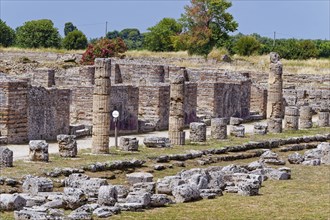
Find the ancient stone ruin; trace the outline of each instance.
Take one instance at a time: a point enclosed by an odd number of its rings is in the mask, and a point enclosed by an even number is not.
[[[267,108],[268,128],[269,132],[280,133],[282,132],[283,104],[283,97],[282,90],[283,86],[282,73],[282,65],[278,54],[272,52],[270,55],[270,68],[268,84],[268,95]]]
[[[110,80],[111,70],[111,59],[95,59],[95,84],[93,94],[93,118],[92,153],[109,153],[109,146],[110,124],[110,88],[111,84]]]
[[[185,88],[184,83],[184,77],[182,76],[178,76],[171,81],[170,103],[169,124],[169,138],[171,142],[171,144],[176,145],[184,145],[185,143],[185,132],[183,131],[184,127],[184,101],[185,97],[184,88]]]

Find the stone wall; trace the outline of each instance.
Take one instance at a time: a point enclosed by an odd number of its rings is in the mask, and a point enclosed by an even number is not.
[[[163,130],[168,128],[169,109],[170,95],[170,88],[169,84],[165,83],[159,83],[152,86],[139,86],[139,108],[138,112],[139,116],[139,120],[144,121],[151,124],[156,130]]]
[[[118,126],[118,130],[120,134],[130,133],[134,133],[138,132],[138,120],[139,92],[139,88],[133,86],[116,84],[111,86],[110,99],[110,110],[111,112],[115,110],[119,111]],[[113,118],[111,118],[110,131],[112,134],[114,131],[114,125]]]
[[[112,68],[111,81],[115,83],[120,83],[132,85],[136,86],[151,85],[155,83],[164,83],[165,81],[165,70],[163,65],[131,64],[115,63],[117,64],[112,65]]]
[[[254,84],[254,85],[251,86],[251,90],[250,105],[250,110],[254,112],[257,112],[265,118],[266,118],[267,106],[267,89],[264,88],[260,86],[258,86]]]
[[[92,121],[92,116],[93,94],[93,87],[91,86],[78,86],[71,90],[70,105],[70,123],[73,124],[86,124],[91,125]]]
[[[283,90],[283,94],[285,101],[285,105],[288,106],[301,106],[307,103],[311,106],[313,110],[317,112],[319,111],[321,107],[321,103],[327,103],[329,109],[330,103],[330,90],[329,88],[327,89],[285,89]]]
[[[58,89],[54,88],[50,89],[47,89],[43,87],[31,87],[29,91],[27,96],[28,104],[28,116],[27,114],[28,122],[28,140],[56,140],[56,136],[59,134],[69,134],[70,118],[70,89]]]
[[[232,116],[245,118],[245,117],[249,116],[249,112],[250,106],[249,102],[250,98],[250,81],[240,83],[236,82],[217,83],[211,82],[203,82],[198,84],[197,101],[198,104],[197,109],[197,113],[209,117],[230,117]]]
[[[28,84],[27,80],[17,79],[5,76],[0,73],[0,137],[7,140],[3,142],[12,143],[24,143],[28,141],[28,129],[27,108],[28,104],[27,102]]]

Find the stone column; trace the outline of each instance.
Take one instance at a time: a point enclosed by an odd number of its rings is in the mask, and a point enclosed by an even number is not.
[[[93,122],[92,145],[92,153],[99,154],[105,154],[109,153],[109,146],[110,124],[110,88],[111,84],[110,80],[111,68],[111,59],[104,59],[96,58],[95,61],[95,82],[93,94]]]
[[[206,140],[206,125],[205,123],[193,122],[194,123],[190,123],[190,141],[193,142],[205,142]]]
[[[312,108],[309,106],[301,106],[299,110],[300,117],[299,118],[299,128],[302,129],[312,128],[313,124],[312,123]]]
[[[57,135],[57,139],[59,147],[59,153],[61,157],[76,157],[77,153],[77,143],[75,139],[77,137],[74,135],[68,135],[60,134],[62,135]]]
[[[0,147],[0,168],[3,167],[12,167],[13,165],[13,151],[12,151],[6,147]]]
[[[323,127],[328,127],[330,122],[329,121],[329,111],[328,102],[327,104],[326,102],[321,104],[321,108],[318,114],[318,126]]]
[[[290,130],[298,130],[299,120],[299,111],[297,107],[296,107],[289,106],[285,108],[284,126],[285,129]]]
[[[223,118],[215,118],[211,119],[211,137],[215,139],[226,139],[227,137],[227,119]]]
[[[36,161],[47,162],[49,161],[48,146],[48,142],[47,144],[45,140],[31,140],[29,143],[29,160],[32,161]]]
[[[182,76],[176,76],[178,77],[174,77],[171,81],[170,92],[170,103],[169,124],[169,137],[172,145],[184,145],[185,143],[185,132],[183,131],[184,127],[184,77]]]
[[[278,133],[282,132],[283,105],[283,98],[282,89],[283,85],[282,74],[282,63],[278,60],[280,60],[278,53],[270,52],[270,68],[268,84],[268,92],[267,109],[268,127],[268,131],[271,132]]]

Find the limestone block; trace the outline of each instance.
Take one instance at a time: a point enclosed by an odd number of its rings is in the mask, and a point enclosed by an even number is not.
[[[23,192],[28,193],[29,193],[32,195],[37,195],[39,191],[40,192],[52,192],[53,190],[53,183],[51,179],[42,177],[35,177],[31,176],[33,177],[29,177],[24,181],[22,186]]]
[[[254,127],[254,133],[257,134],[263,135],[267,134],[267,127],[268,129],[267,125],[257,124],[255,124]]]
[[[16,193],[14,194],[0,194],[0,210],[9,211],[19,210],[23,208],[26,204],[26,199],[25,199],[20,195]]]
[[[132,185],[136,183],[145,182],[153,182],[153,175],[149,173],[143,172],[134,172],[136,173],[127,174],[126,177],[128,182]]]
[[[138,151],[139,143],[139,141],[135,138],[125,137],[121,137],[120,140],[119,148],[122,150],[127,151]]]
[[[77,137],[73,135],[63,135],[63,134],[57,136],[57,140],[59,145],[59,153],[61,157],[76,157],[77,153],[77,143],[75,139]]]
[[[245,127],[242,125],[236,126],[234,125],[231,127],[230,134],[231,135],[235,137],[244,137],[245,135]]]
[[[299,128],[302,129],[307,129],[312,127],[313,126],[312,121],[312,108],[309,106],[301,106],[299,110],[300,114],[299,121]]]
[[[211,119],[211,137],[215,139],[226,139],[227,137],[227,119],[223,118],[215,118]]]
[[[9,149],[5,147],[0,147],[0,167],[12,167],[13,165],[13,151],[12,151]]]
[[[206,124],[204,123],[192,122],[194,123],[190,123],[190,141],[195,142],[205,142],[206,140]]]
[[[150,206],[153,207],[162,207],[166,205],[166,204],[170,204],[174,202],[165,194],[153,194],[151,197]]]
[[[268,132],[273,133],[282,133],[282,118],[270,118],[267,120]]]
[[[149,206],[149,205],[151,201],[151,194],[147,192],[139,191],[137,192],[130,192],[127,197],[126,199],[126,203],[138,203],[145,207]]]
[[[101,205],[110,206],[114,206],[117,201],[118,193],[116,187],[111,185],[104,185],[99,188],[98,197],[98,204]]]
[[[242,124],[243,120],[243,119],[235,117],[230,117],[230,125],[238,125]]]
[[[318,116],[318,126],[323,127],[328,127],[330,122],[329,121],[329,112],[322,111],[321,113],[321,110],[318,114],[319,118]]]
[[[193,185],[185,184],[181,185],[180,185],[173,188],[173,192],[172,193],[174,197],[176,202],[179,203],[195,201],[201,199],[200,193],[197,187]]]
[[[87,197],[83,190],[76,188],[70,188],[66,187],[65,189],[64,187],[63,203],[64,203],[66,208],[73,209],[75,209],[87,203]]]
[[[170,147],[170,140],[169,138],[161,137],[155,137],[151,136],[149,137],[145,137],[143,141],[144,145],[147,147],[153,148],[157,148]]]
[[[29,157],[30,161],[38,161],[47,162],[49,161],[48,146],[48,142],[47,144],[45,140],[31,140],[29,143]]]
[[[288,160],[290,164],[299,164],[303,162],[304,160],[303,156],[301,155],[297,152],[296,152],[292,154],[291,153],[288,157]]]

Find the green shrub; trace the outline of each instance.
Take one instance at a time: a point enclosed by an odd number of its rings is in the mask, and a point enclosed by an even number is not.
[[[53,23],[51,20],[43,19],[41,20],[35,20],[29,21],[24,23],[24,25],[17,28],[17,34],[16,32],[17,41],[17,45],[24,48],[37,48],[41,47],[48,48],[50,47],[59,48],[61,43],[61,38],[59,34],[58,29],[54,27]]]
[[[87,39],[85,35],[80,31],[79,30],[75,30],[73,31],[68,33],[66,37],[63,39],[62,46],[66,49],[70,50],[85,49],[87,46]]]
[[[9,46],[13,45],[13,44],[15,40],[15,33],[13,29],[6,25],[6,23],[0,19],[0,46],[8,47]]]
[[[173,40],[173,36],[179,35],[181,33],[182,27],[175,19],[171,18],[164,18],[158,23],[154,26],[147,29],[150,31],[145,34],[144,43],[145,47],[149,50],[154,51],[173,51],[174,49]]]
[[[237,41],[234,47],[234,52],[235,50],[237,54],[245,56],[249,56],[255,53],[257,53],[261,46],[260,43],[255,37],[251,36],[243,36]]]
[[[123,53],[127,51],[127,48],[124,41],[120,38],[112,39],[102,38],[94,43],[89,45],[82,58],[81,63],[85,65],[93,65],[94,63],[95,58],[103,58],[114,57],[118,57]]]

